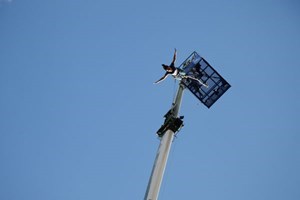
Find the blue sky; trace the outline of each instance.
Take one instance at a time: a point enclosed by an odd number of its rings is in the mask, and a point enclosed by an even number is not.
[[[300,128],[299,121],[300,105],[299,101],[300,33],[300,4],[297,0],[211,1],[169,1],[104,1],[86,0],[70,1],[64,0],[39,1],[0,0],[0,200],[50,200],[143,199],[159,142],[155,133],[163,122],[163,116],[169,109],[177,87],[171,77],[158,85],[152,84],[164,74],[161,63],[171,63],[174,47],[178,50],[177,66],[195,50],[207,60],[232,86],[209,110],[190,93],[185,91],[181,112],[185,117],[185,125],[173,143],[159,199],[253,200],[278,199],[298,200],[300,196]]]

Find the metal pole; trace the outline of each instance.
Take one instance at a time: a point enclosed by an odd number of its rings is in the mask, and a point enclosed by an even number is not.
[[[157,152],[155,161],[149,181],[146,193],[144,199],[145,200],[157,200],[159,192],[167,162],[172,143],[174,136],[174,131],[167,129],[163,135]],[[176,97],[172,105],[171,112],[171,116],[177,118],[178,116],[179,111],[181,103],[183,92],[185,88],[183,84],[180,83],[178,88]]]

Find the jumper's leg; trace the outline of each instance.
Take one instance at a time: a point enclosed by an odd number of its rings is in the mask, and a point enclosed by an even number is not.
[[[210,87],[205,83],[204,83],[199,79],[192,77],[193,76],[184,75],[183,78],[189,78],[197,81],[202,85],[207,88]]]

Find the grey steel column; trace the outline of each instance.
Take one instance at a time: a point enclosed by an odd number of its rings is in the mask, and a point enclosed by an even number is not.
[[[174,137],[174,133],[171,129],[167,129],[163,135],[157,152],[155,161],[149,181],[146,193],[144,199],[145,200],[157,200],[159,192],[167,162],[172,142]],[[178,116],[182,98],[183,92],[185,87],[181,84],[179,84],[179,86],[176,97],[172,105],[171,112],[171,116],[175,118],[179,117]]]

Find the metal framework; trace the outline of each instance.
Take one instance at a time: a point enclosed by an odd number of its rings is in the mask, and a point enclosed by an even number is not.
[[[206,106],[209,108],[231,87],[229,83],[210,65],[207,61],[196,52],[193,52],[179,67],[183,72],[189,76],[190,76],[196,79],[187,78],[182,80],[182,83]],[[208,85],[208,87],[206,87],[194,79],[202,80],[200,81]]]
[[[145,195],[144,200],[157,200],[168,158],[174,136],[183,126],[183,116],[179,116],[179,112],[181,104],[184,89],[187,88],[208,108],[210,108],[231,86],[209,63],[196,52],[194,52],[179,66],[180,73],[182,78],[178,88],[176,97],[170,109],[164,116],[165,120],[164,123],[157,132],[160,139],[160,143],[150,177]]]

